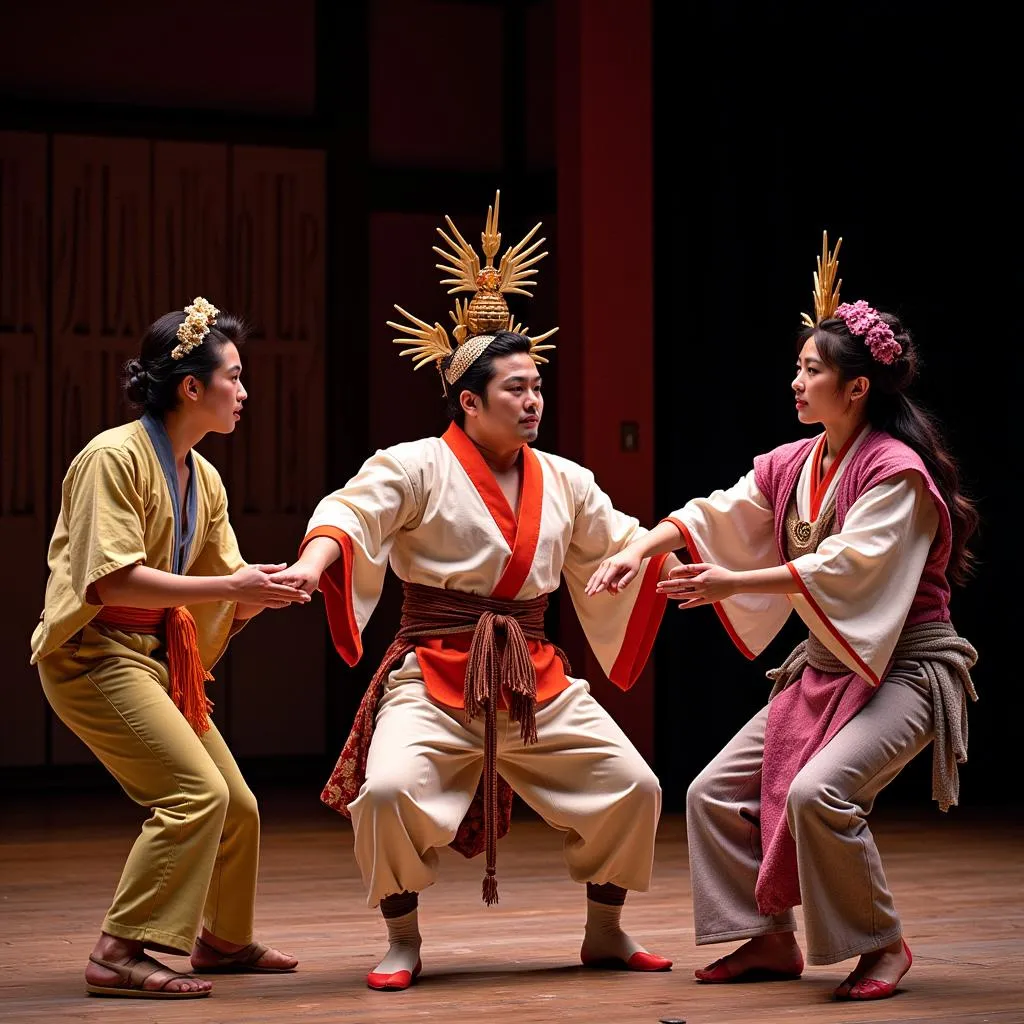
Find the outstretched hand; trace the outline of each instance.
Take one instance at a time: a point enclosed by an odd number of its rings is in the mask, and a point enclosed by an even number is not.
[[[319,588],[320,572],[315,568],[308,565],[300,559],[288,567],[281,566],[279,571],[272,576],[272,580],[276,583],[297,589],[301,591],[308,596]]]
[[[643,558],[627,546],[623,551],[603,560],[586,585],[585,592],[586,596],[593,596],[604,591],[614,595],[627,586],[637,575]]]
[[[273,609],[286,607],[294,603],[307,604],[310,599],[309,594],[294,586],[277,581],[274,576],[285,568],[285,563],[246,565],[231,575],[232,596],[239,605]]]
[[[737,591],[736,573],[722,567],[706,563],[694,563],[681,565],[671,570],[668,578],[658,583],[657,592],[679,602],[679,608],[686,609],[716,603],[734,595]]]

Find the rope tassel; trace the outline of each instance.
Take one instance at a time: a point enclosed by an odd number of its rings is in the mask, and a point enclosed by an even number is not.
[[[508,693],[509,720],[520,723],[523,744],[537,743],[535,710],[536,702],[536,670],[531,659],[528,644],[520,624],[515,617],[487,611],[479,617],[470,646],[464,692],[464,702],[467,718],[471,722],[482,710],[485,715],[484,756],[484,817],[486,872],[482,885],[483,900],[488,906],[498,902],[496,871],[496,835],[497,807],[496,728],[497,706],[503,686]],[[504,646],[499,659],[499,631],[504,634]]]
[[[205,684],[214,677],[203,667],[199,651],[196,622],[186,607],[175,607],[168,610],[166,622],[167,655],[170,680],[170,697],[198,736],[204,735],[210,728],[209,713],[213,706],[206,694]]]

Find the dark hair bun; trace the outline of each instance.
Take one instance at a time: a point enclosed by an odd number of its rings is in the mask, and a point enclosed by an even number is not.
[[[133,358],[125,364],[123,374],[125,394],[129,401],[136,405],[145,406],[151,380],[147,371],[139,359]]]

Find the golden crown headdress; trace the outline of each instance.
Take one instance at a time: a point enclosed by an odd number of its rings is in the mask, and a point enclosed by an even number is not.
[[[802,322],[807,326],[815,327],[823,321],[834,317],[839,304],[840,291],[842,280],[836,280],[838,268],[838,256],[843,238],[838,239],[833,252],[829,252],[827,231],[823,231],[822,253],[817,259],[817,269],[813,276],[813,299],[815,314],[813,320],[808,313],[801,313]]]
[[[802,322],[809,327],[816,327],[826,320],[835,318],[843,321],[851,334],[864,340],[874,360],[885,365],[890,365],[903,354],[903,346],[897,341],[891,326],[876,309],[872,307],[864,300],[840,304],[839,299],[842,280],[835,281],[838,268],[838,255],[843,239],[838,239],[834,250],[830,253],[828,247],[827,232],[823,232],[823,251],[817,262],[817,270],[814,275],[814,302],[816,319],[812,320],[808,313],[802,313]]]
[[[211,327],[216,324],[216,319],[220,311],[203,297],[197,296],[190,305],[184,308],[186,318],[178,327],[176,333],[179,343],[171,352],[171,359],[180,360],[190,353],[193,349],[202,344]]]
[[[452,347],[446,329],[438,321],[432,325],[414,316],[396,304],[395,309],[408,320],[408,324],[387,321],[387,325],[407,335],[393,341],[406,347],[399,355],[412,357],[416,370],[431,362],[436,363],[440,373],[442,360],[453,355],[447,370],[440,374],[446,392],[484,352],[499,331],[511,331],[529,338],[531,358],[537,363],[548,362],[541,352],[554,349],[554,345],[542,344],[557,332],[557,327],[535,337],[510,314],[504,295],[518,294],[533,297],[528,288],[535,284],[536,266],[548,253],[535,253],[545,241],[543,237],[529,244],[542,224],[536,224],[519,243],[506,249],[496,269],[493,262],[502,241],[498,228],[500,189],[496,194],[493,207],[489,207],[481,241],[486,263],[481,268],[479,256],[458,230],[450,217],[445,218],[450,234],[438,227],[438,233],[451,251],[436,245],[432,249],[446,262],[434,265],[448,275],[440,283],[449,286],[448,293],[473,292],[472,299],[455,300],[455,308],[450,314],[456,347]]]

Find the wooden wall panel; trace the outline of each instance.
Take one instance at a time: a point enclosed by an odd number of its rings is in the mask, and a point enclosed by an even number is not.
[[[15,559],[15,575],[30,582],[15,614],[0,619],[0,640],[9,651],[24,651],[23,667],[10,669],[16,711],[0,724],[0,764],[75,764],[92,760],[84,746],[55,719],[49,724],[34,670],[28,668],[28,638],[42,605],[46,545],[58,512],[61,481],[70,461],[92,436],[135,415],[121,399],[120,370],[153,319],[201,294],[251,321],[254,334],[242,354],[251,399],[239,429],[229,438],[209,437],[201,448],[223,474],[242,550],[252,561],[291,561],[310,513],[324,489],[324,157],[320,152],[150,140],[53,136],[49,168],[46,136],[0,134],[0,537]],[[321,752],[323,748],[325,622],[320,607],[265,614],[233,644],[211,687],[219,724],[242,757]],[[48,209],[47,176],[53,181]]]
[[[53,495],[52,516],[57,514],[61,480],[68,464],[90,437],[130,417],[120,395],[120,366],[137,352],[139,339],[152,318],[151,259],[151,145],[146,140],[56,136],[53,145],[53,205],[52,209],[53,279],[52,314],[53,344],[51,406],[53,433],[51,456]],[[54,719],[53,756],[56,763],[77,763],[91,758],[84,746]]]
[[[152,242],[153,288],[152,320],[173,309],[182,309],[200,294],[220,309],[231,309],[227,289],[228,145],[159,141],[153,144],[153,227]],[[219,726],[230,739],[228,715],[231,656],[230,651],[214,670],[214,681],[207,690],[217,709],[215,716]],[[230,481],[227,472],[229,439],[211,433],[201,443],[198,450],[220,470],[230,495]]]
[[[160,141],[153,146],[153,266],[154,276],[153,309],[154,315],[185,306],[199,293],[220,307],[227,304],[227,243],[228,152],[227,145]]]
[[[230,285],[232,307],[250,319],[254,330],[243,352],[245,384],[250,394],[246,414],[230,445],[231,515],[247,560],[268,562],[294,560],[310,514],[324,490],[324,167],[323,153],[237,146],[233,151]],[[278,755],[322,752],[324,735],[324,616],[318,600],[313,606],[263,614],[232,646],[230,735],[236,754]]]
[[[7,577],[14,590],[8,594],[0,620],[0,650],[4,651],[4,713],[0,717],[0,765],[39,764],[45,757],[47,716],[37,671],[29,665],[29,639],[42,607],[45,574],[40,571],[49,535],[46,501],[46,383],[47,271],[46,136],[38,134],[0,133],[0,542],[7,564]]]

